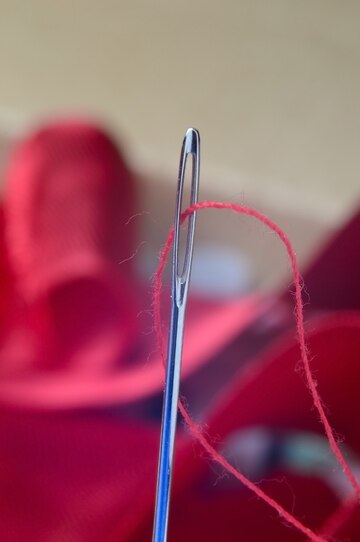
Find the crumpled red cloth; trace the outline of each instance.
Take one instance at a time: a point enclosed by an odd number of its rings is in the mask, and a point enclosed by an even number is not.
[[[156,338],[146,334],[139,312],[151,307],[143,287],[137,283],[131,257],[136,247],[136,180],[113,142],[102,130],[85,120],[52,123],[29,135],[13,153],[6,175],[1,221],[0,298],[0,433],[0,539],[6,541],[142,542],[151,539],[159,433],[163,370],[159,353],[153,353]],[[210,396],[198,412],[209,436],[221,445],[233,431],[259,425],[283,430],[296,429],[322,433],[302,376],[295,370],[300,356],[294,335],[292,298],[281,294],[273,301],[255,295],[226,303],[210,303],[194,299],[189,303],[183,373],[190,403],[196,393]],[[358,399],[360,339],[360,290],[358,285],[360,213],[333,238],[303,276],[309,297],[307,333],[320,393],[328,408],[330,421],[354,454],[360,455],[360,404]],[[177,440],[169,541],[296,541],[304,538],[279,520],[275,514],[240,485],[221,475],[206,459],[181,426]],[[271,471],[260,484],[275,498],[315,531],[320,531],[342,503],[322,479]],[[360,540],[360,513],[356,509],[332,536],[337,540]],[[268,324],[277,313],[282,323],[274,330]],[[225,375],[215,393],[212,388],[222,370]]]

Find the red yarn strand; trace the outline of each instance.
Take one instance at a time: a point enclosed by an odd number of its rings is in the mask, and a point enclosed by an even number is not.
[[[311,371],[305,338],[301,280],[295,253],[288,238],[281,228],[264,215],[249,207],[225,202],[205,201],[191,206],[184,211],[181,216],[182,223],[191,214],[197,211],[208,208],[230,210],[237,213],[253,217],[264,224],[278,236],[285,247],[289,257],[295,286],[295,302],[296,310],[295,314],[297,334],[307,385],[328,439],[330,447],[338,462],[350,481],[359,499],[360,499],[360,487],[355,478],[338,445],[332,428],[327,418],[321,399],[317,390],[317,385]],[[327,542],[322,535],[317,534],[307,527],[286,510],[259,487],[231,465],[210,443],[203,434],[201,429],[191,418],[183,402],[179,401],[179,409],[193,436],[207,452],[212,459],[218,463],[266,503],[278,512],[283,519],[298,530],[305,534],[307,538],[315,542]],[[163,273],[173,241],[174,230],[172,227],[160,255],[159,265],[155,275],[153,295],[155,332],[165,366],[166,360],[161,327],[160,299]]]

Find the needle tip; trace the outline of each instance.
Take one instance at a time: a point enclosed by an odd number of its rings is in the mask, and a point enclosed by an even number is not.
[[[200,135],[198,130],[194,128],[189,128],[186,132],[184,140],[185,151],[187,155],[189,153],[196,154],[198,154],[199,148],[200,139]]]

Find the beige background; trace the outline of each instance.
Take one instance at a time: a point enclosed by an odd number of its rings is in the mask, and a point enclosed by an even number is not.
[[[93,114],[106,121],[124,143],[133,165],[147,176],[169,183],[169,195],[173,193],[180,143],[185,129],[192,124],[200,129],[202,137],[202,195],[244,201],[271,212],[288,229],[303,258],[312,251],[325,230],[341,222],[358,203],[359,189],[360,107],[360,1],[306,0],[299,2],[284,0],[224,0],[220,2],[201,0],[156,0],[102,1],[96,0],[28,1],[0,0],[0,130],[4,135],[55,113],[73,111]],[[144,187],[144,210],[160,213],[165,210],[157,205],[158,182]]]

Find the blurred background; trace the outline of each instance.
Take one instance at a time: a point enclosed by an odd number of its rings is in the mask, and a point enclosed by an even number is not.
[[[327,233],[340,224],[357,205],[359,190],[358,176],[360,132],[360,37],[359,28],[360,6],[356,1],[319,0],[296,3],[284,0],[208,2],[204,0],[190,1],[65,1],[57,3],[35,0],[28,3],[0,0],[0,63],[2,70],[0,90],[0,128],[2,157],[13,140],[24,130],[52,117],[66,114],[89,115],[105,124],[116,135],[131,165],[143,179],[141,209],[145,214],[140,219],[149,247],[142,250],[148,253],[159,249],[172,218],[179,150],[184,131],[189,125],[199,128],[202,138],[202,158],[201,199],[210,198],[237,201],[254,206],[271,215],[290,235],[302,264],[306,263]],[[281,253],[248,226],[245,235],[232,219],[224,218],[221,229],[211,219],[201,220],[198,236],[219,246],[229,245],[250,253],[261,282],[281,280],[284,266],[278,264]],[[167,205],[159,204],[160,194]]]
[[[146,542],[151,536],[163,387],[163,361],[156,339],[151,285],[159,254],[173,220],[180,147],[187,127],[199,129],[202,144],[200,198],[246,204],[266,214],[289,235],[305,278],[306,328],[311,360],[330,419],[358,478],[360,470],[360,446],[358,384],[360,342],[359,213],[325,253],[321,248],[359,209],[360,89],[360,2],[354,0],[261,1],[257,0],[92,0],[32,1],[0,0],[0,177],[3,190],[0,207],[0,432],[8,437],[0,440],[0,532],[2,541]],[[304,381],[299,376],[299,353],[294,322],[294,299],[287,295],[291,281],[289,260],[277,237],[252,219],[207,210],[198,217],[189,305],[187,313],[181,390],[189,401],[191,414],[204,425],[215,447],[312,529],[334,536],[350,518],[355,526],[342,531],[343,540],[360,540],[360,516],[350,516],[356,510],[350,489],[332,458]],[[171,541],[233,541],[240,527],[245,542],[303,540],[296,531],[287,529],[275,514],[207,460],[179,423]],[[163,332],[167,339],[169,292],[164,285]]]

